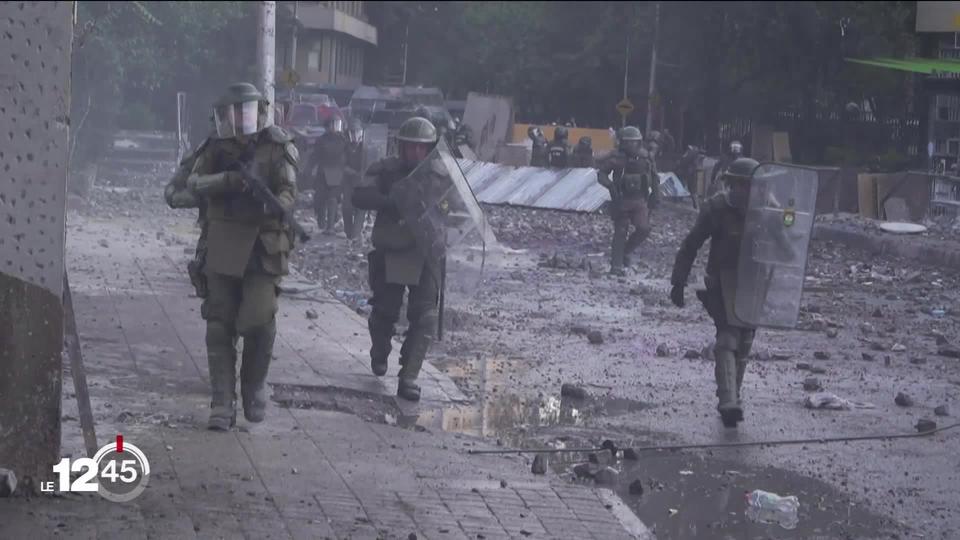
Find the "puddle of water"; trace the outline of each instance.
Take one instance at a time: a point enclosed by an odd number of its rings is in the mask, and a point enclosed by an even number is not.
[[[784,538],[867,538],[898,537],[902,532],[894,522],[851,503],[828,484],[783,469],[746,467],[742,464],[692,453],[642,455],[637,462],[624,462],[617,491],[623,499],[660,539],[703,539],[726,538],[749,539]],[[746,494],[756,488],[784,495],[796,495],[800,501],[799,524],[795,529],[787,530],[775,525],[750,522],[745,516]],[[639,478],[645,491],[641,496],[629,494],[629,485]]]

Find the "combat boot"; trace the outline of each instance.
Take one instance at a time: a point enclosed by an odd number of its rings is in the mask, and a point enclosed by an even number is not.
[[[737,399],[737,374],[736,361],[733,350],[729,345],[727,336],[719,334],[714,348],[715,364],[715,376],[717,387],[718,404],[717,408],[725,427],[735,428],[742,417],[742,411]]]
[[[368,327],[371,339],[371,347],[370,351],[371,363],[371,369],[375,376],[384,376],[388,369],[388,359],[392,349],[393,325],[381,321],[372,314],[368,321]]]
[[[399,381],[397,396],[412,401],[420,401],[420,387],[415,383],[419,375],[424,360],[430,345],[433,340],[433,332],[437,325],[437,315],[435,311],[429,310],[425,314],[412,321],[400,353],[400,359],[401,369],[398,375]]]
[[[207,337],[209,379],[211,387],[211,406],[208,424],[208,429],[218,431],[229,431],[236,423],[236,411],[235,407],[236,395],[236,342],[230,336],[222,324],[216,321],[208,321]]]
[[[244,339],[241,372],[241,393],[245,418],[251,423],[258,423],[264,420],[267,401],[266,394],[266,380],[272,356],[272,351],[276,333],[276,323],[274,319],[269,323],[245,334]]]

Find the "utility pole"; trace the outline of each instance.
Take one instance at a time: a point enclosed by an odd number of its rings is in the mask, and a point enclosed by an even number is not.
[[[623,91],[623,100],[627,100],[628,84],[629,61],[630,57],[630,36],[631,32],[629,30],[627,33],[626,45],[625,60],[624,74]],[[626,119],[627,115],[623,114],[625,115],[621,115],[622,121],[622,127],[626,127]]]
[[[401,86],[406,86],[407,76],[408,45],[409,37],[409,22],[407,22],[405,29],[405,36],[403,48],[404,55],[403,58],[403,63],[402,82]]]
[[[646,124],[646,133],[649,134],[652,128],[652,122],[654,106],[657,54],[657,50],[659,34],[660,18],[660,12],[661,2],[656,2],[655,7],[654,30],[654,34],[651,53],[651,59],[648,94],[648,102]]]
[[[262,89],[264,97],[270,104],[267,113],[267,124],[272,124],[274,120],[274,99],[275,71],[276,1],[262,1],[258,3],[257,28],[258,83]]]
[[[292,71],[296,71],[297,49],[298,16],[299,1],[295,1],[294,4],[293,16],[294,22],[291,34],[291,44],[290,51],[291,49],[289,67]]]

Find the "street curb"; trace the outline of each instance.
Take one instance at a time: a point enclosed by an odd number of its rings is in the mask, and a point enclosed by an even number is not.
[[[845,226],[818,224],[814,226],[813,238],[817,240],[836,242],[852,248],[865,250],[875,255],[891,255],[909,259],[922,264],[953,270],[960,270],[960,247],[949,246],[944,242],[933,241],[908,235],[896,236],[884,233],[872,233]]]

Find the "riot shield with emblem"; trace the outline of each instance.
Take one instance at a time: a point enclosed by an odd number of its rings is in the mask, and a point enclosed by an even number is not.
[[[486,254],[487,239],[491,237],[484,214],[456,160],[451,153],[445,141],[441,139],[425,160],[409,175],[397,183],[391,191],[395,204],[416,238],[418,248],[432,267],[436,266],[437,280],[444,285],[448,296],[462,299],[472,297],[481,281]]]
[[[776,163],[763,163],[753,173],[738,263],[736,293],[733,308],[735,318],[751,327],[794,328],[797,322],[804,281],[808,250],[814,222],[818,184],[818,175],[814,169]]]

